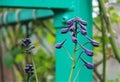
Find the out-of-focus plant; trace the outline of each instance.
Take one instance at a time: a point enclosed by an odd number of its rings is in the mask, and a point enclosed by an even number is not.
[[[119,8],[120,10],[120,1],[118,0],[94,0],[94,3],[97,3],[93,5],[94,21],[93,23],[95,28],[94,29],[93,35],[96,40],[99,41],[97,40],[102,41],[99,43],[102,43],[102,47],[101,45],[100,47],[96,49],[96,47],[94,50],[96,54],[96,58],[100,56],[101,53],[103,56],[100,61],[99,60],[96,64],[95,62],[95,68],[94,73],[95,71],[95,76],[97,76],[100,82],[105,82],[107,81],[106,74],[106,65],[107,67],[106,63],[108,59],[112,58],[116,59],[119,63],[120,59],[120,53],[118,49],[119,49],[119,45],[120,44],[116,43],[117,37],[118,39],[119,32],[117,26],[119,27],[120,19]],[[102,67],[103,67],[102,75],[96,70],[98,70],[97,67],[102,63],[103,63]],[[97,53],[98,53],[99,53],[98,55]]]
[[[26,24],[28,24],[28,22],[23,22],[25,23],[20,23],[8,25],[5,25],[1,26],[0,31],[0,46],[1,46],[0,50],[2,54],[0,54],[0,58],[3,58],[3,62],[1,62],[2,64],[0,66],[4,70],[2,76],[3,76],[2,81],[3,82],[6,80],[10,80],[9,76],[6,76],[5,78],[4,74],[6,70],[11,69],[13,70],[11,74],[12,74],[11,76],[15,78],[11,80],[14,80],[15,82],[20,81],[25,81],[27,77],[26,77],[27,75],[24,70],[26,65],[26,57],[23,47],[22,49],[20,45],[21,39],[22,39],[26,37],[25,35],[26,33]],[[29,32],[31,37],[30,37],[33,43],[31,43],[35,46],[35,50],[34,48],[31,53],[33,53],[33,57],[36,67],[36,74],[38,75],[39,81],[40,82],[45,82],[47,77],[47,76],[52,75],[54,78],[55,72],[55,57],[54,53],[55,35],[55,29],[53,28],[53,24],[51,19],[47,19],[49,20],[41,20],[31,21],[30,25],[30,29]],[[36,76],[32,75],[30,80],[33,82],[36,82],[35,77]],[[13,9],[9,9],[7,10],[14,11],[14,9]],[[3,64],[4,65],[6,69],[3,68]],[[4,12],[5,10],[1,11]]]

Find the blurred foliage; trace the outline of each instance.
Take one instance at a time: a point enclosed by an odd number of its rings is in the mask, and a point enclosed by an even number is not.
[[[97,73],[98,75],[96,75],[98,80],[101,82],[103,82],[103,81],[100,81],[103,75],[102,75],[102,68],[104,67],[102,65],[103,64],[103,51],[102,51],[102,48],[103,46],[102,46],[102,38],[103,36],[102,36],[102,32],[101,32],[102,28],[103,28],[101,24],[100,12],[99,12],[100,9],[99,9],[99,6],[98,6],[98,0],[93,0],[94,2],[97,2],[95,4],[93,4],[93,21],[94,21],[94,24],[93,24],[93,38],[99,42],[100,42],[100,45],[99,48],[95,48],[94,51],[95,52],[95,56],[94,56],[94,62],[96,66],[98,64],[98,65],[101,65],[103,67],[100,69],[101,71],[97,71]],[[120,12],[119,9],[120,9],[120,0],[103,0],[105,2],[105,7],[106,7],[107,13],[106,14],[110,18],[111,24],[112,25],[112,30],[114,34],[114,39],[115,39],[116,45],[117,45],[118,49],[120,48],[120,44],[119,43],[117,43],[117,40],[118,40],[120,33],[119,33],[120,31],[118,31],[120,26]],[[106,60],[109,60],[111,58],[115,59],[116,60],[114,56],[114,54],[112,50],[112,46],[111,45],[109,37],[110,35],[107,29],[105,30],[105,36],[104,36],[105,37],[105,47],[106,48],[105,51],[106,51]],[[112,74],[111,75],[107,76],[106,82],[120,82],[119,77],[117,74],[116,77],[112,77]],[[95,67],[96,70],[99,70],[99,66]],[[118,73],[120,73],[120,71],[119,70],[115,70],[118,71]],[[105,25],[105,28],[107,28],[107,25]],[[111,76],[112,78],[109,79],[108,77],[110,77]],[[107,67],[107,71],[109,67]],[[109,61],[107,61],[107,64]],[[103,20],[104,18],[102,18]],[[105,21],[103,21],[104,23]],[[112,69],[112,67],[110,67]],[[101,78],[98,77],[101,77]],[[94,79],[96,79],[94,78]],[[115,64],[116,65],[116,64]],[[114,65],[113,65],[114,66]],[[114,70],[114,69],[113,69]],[[96,74],[96,73],[95,74]],[[110,73],[109,73],[110,74]],[[96,82],[96,81],[95,82]]]
[[[36,48],[32,50],[32,54],[31,54],[35,63],[36,67],[37,75],[39,78],[39,82],[46,82],[48,76],[53,76],[52,80],[53,78],[54,80],[55,72],[55,55],[54,51],[55,37],[55,30],[53,26],[53,20],[51,19],[47,19],[43,20],[29,21],[27,22],[21,23],[9,25],[2,26],[0,29],[0,33],[1,37],[0,42],[0,46],[3,48],[0,51],[2,51],[3,61],[4,66],[5,64],[5,68],[10,69],[15,69],[16,71],[14,73],[13,78],[15,74],[17,77],[17,81],[25,81],[27,77],[26,76],[24,69],[27,62],[26,61],[26,57],[30,58],[25,53],[25,48],[24,50],[21,46],[21,43],[22,39],[26,38],[26,27],[29,23],[30,25],[30,31],[29,29],[30,37],[31,41],[32,39],[32,43],[35,47]],[[34,74],[31,78],[31,82],[36,82],[36,81]],[[14,11],[17,9],[9,8],[8,11]],[[5,12],[6,10],[6,8],[2,8],[4,9],[0,9],[0,11]],[[4,79],[9,81],[9,79],[8,78],[4,76]]]

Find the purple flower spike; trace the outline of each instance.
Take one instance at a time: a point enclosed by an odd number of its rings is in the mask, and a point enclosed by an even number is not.
[[[80,59],[84,62],[86,67],[89,69],[93,69],[94,67],[94,65],[90,63],[89,63],[80,57]]]
[[[91,44],[96,47],[100,46],[99,45],[99,43],[97,41],[93,40],[91,40]]]
[[[80,30],[80,31],[82,35],[86,35],[87,33],[87,31],[83,29]]]
[[[93,51],[89,50],[85,48],[84,47],[84,52],[89,56],[93,56]]]
[[[61,43],[57,43],[55,47],[58,49],[60,49],[64,43],[65,43],[66,39],[62,42]]]
[[[77,43],[77,38],[73,36],[70,37],[72,37],[72,41],[75,43]]]
[[[69,28],[64,28],[61,30],[61,34],[62,32],[63,34],[68,32],[69,30]]]

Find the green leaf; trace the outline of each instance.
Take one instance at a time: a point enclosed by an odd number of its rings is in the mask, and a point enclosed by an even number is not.
[[[24,60],[25,56],[21,54],[17,54],[15,60],[16,63],[19,63]]]
[[[11,51],[11,53],[13,56],[17,56],[16,55],[21,53],[21,50],[19,48],[15,48],[15,49]]]
[[[11,68],[14,64],[14,60],[13,56],[9,53],[8,52],[5,56],[4,54],[3,60],[4,58],[4,62],[7,68]]]

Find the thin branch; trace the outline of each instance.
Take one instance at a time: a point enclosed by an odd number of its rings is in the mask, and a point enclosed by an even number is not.
[[[100,81],[101,82],[102,82],[102,80],[101,75],[98,73],[97,69],[94,69],[94,72]]]
[[[48,32],[54,37],[56,36],[54,32],[43,22],[41,22],[41,23]]]

